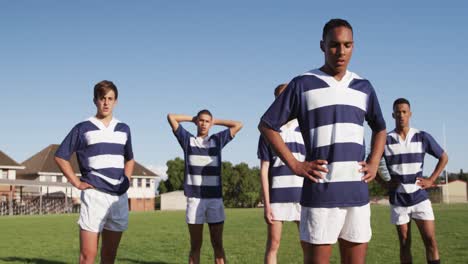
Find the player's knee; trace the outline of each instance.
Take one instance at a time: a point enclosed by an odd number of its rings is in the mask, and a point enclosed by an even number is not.
[[[93,264],[95,260],[97,253],[95,250],[86,250],[81,252],[80,253],[80,264],[89,264],[87,263]]]
[[[202,245],[202,241],[195,241],[197,242],[192,242],[191,245],[191,252],[200,252]]]
[[[403,247],[410,247],[411,245],[411,237],[409,235],[405,234],[401,234],[400,237],[400,246]]]
[[[437,250],[437,243],[435,237],[436,236],[431,236],[424,238],[424,243],[427,249],[433,251],[433,250]]]
[[[278,251],[278,250],[280,246],[280,239],[276,238],[271,238],[268,242],[268,247],[269,251],[276,251],[274,252]]]

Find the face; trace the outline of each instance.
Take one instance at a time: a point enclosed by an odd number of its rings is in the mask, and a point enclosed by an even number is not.
[[[393,114],[392,115],[395,120],[395,124],[397,128],[409,127],[409,124],[410,118],[412,114],[410,110],[410,108],[408,104],[397,104],[394,108]]]
[[[101,98],[94,99],[94,102],[96,106],[97,110],[97,116],[101,118],[112,116],[113,109],[117,103],[117,99],[115,98],[115,94],[113,90],[109,90],[105,95],[100,97]]]
[[[354,44],[353,39],[353,33],[349,28],[345,27],[336,27],[329,31],[325,37],[325,39],[321,41],[321,48],[324,53],[325,57],[325,68],[331,72],[334,75],[345,73],[351,58]]]
[[[197,119],[196,122],[198,135],[200,136],[204,136],[208,135],[210,129],[212,125],[212,118],[210,115],[206,114],[200,114]]]

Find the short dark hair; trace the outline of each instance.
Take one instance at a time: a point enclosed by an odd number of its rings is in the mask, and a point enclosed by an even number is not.
[[[323,28],[322,39],[324,41],[326,36],[328,33],[330,31],[335,28],[340,27],[344,27],[348,28],[353,32],[352,26],[351,26],[349,22],[343,19],[336,18],[328,21]]]
[[[112,81],[104,80],[99,82],[94,86],[94,99],[96,100],[108,93],[110,89],[111,90],[114,91],[115,97],[116,100],[118,97],[118,90],[114,83]]]
[[[395,100],[393,104],[393,110],[395,107],[396,106],[400,104],[406,104],[411,108],[410,102],[407,99],[403,98],[399,98]]]
[[[197,119],[200,115],[204,114],[207,114],[208,115],[212,118],[213,117],[210,111],[206,109],[202,109],[204,110],[200,110],[197,114]]]
[[[284,90],[287,86],[289,84],[284,83],[279,85],[275,88],[274,93],[275,97],[278,97]]]

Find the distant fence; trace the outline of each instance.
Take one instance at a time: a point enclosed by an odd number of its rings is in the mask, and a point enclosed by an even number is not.
[[[1,179],[0,182],[0,216],[13,215],[24,215],[47,214],[59,214],[79,212],[79,199],[70,197],[71,193],[67,193],[71,185],[62,183],[47,183],[18,180],[14,181]],[[65,192],[58,192],[48,193],[49,187],[64,187]]]
[[[39,196],[33,196],[29,197],[22,197],[22,199],[14,199],[11,201],[8,199],[4,199],[4,201],[0,201],[0,216],[11,215],[24,215],[47,214],[55,214],[74,213],[79,212],[80,204],[73,204],[72,198],[58,197],[51,197],[43,196],[42,198]]]

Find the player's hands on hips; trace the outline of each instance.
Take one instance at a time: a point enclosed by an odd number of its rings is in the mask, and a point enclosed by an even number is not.
[[[363,161],[358,163],[363,167],[358,171],[364,173],[364,176],[360,179],[363,181],[367,183],[371,182],[376,176],[376,175],[378,168],[378,164],[374,164],[366,162],[367,161]]]
[[[431,178],[426,178],[418,177],[417,178],[416,184],[422,188],[422,189],[426,189],[431,187],[434,183],[435,182],[430,179]]]
[[[329,163],[325,160],[315,160],[313,161],[307,161],[301,162],[297,161],[292,169],[295,174],[295,175],[304,177],[309,179],[314,182],[319,182],[319,180],[324,178],[324,175],[321,173],[328,173],[328,169],[323,165],[327,165]]]
[[[78,185],[76,186],[75,187],[80,190],[93,189],[94,189],[94,186],[91,185],[85,182],[80,181]]]
[[[264,218],[266,223],[269,224],[273,224],[273,220],[274,216],[271,209],[270,205],[265,205],[264,210]]]

